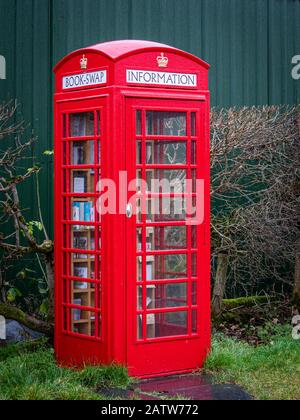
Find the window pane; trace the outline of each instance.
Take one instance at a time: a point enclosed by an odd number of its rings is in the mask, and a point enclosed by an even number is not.
[[[197,262],[197,254],[192,254],[192,277],[197,277],[198,273]]]
[[[140,141],[138,141],[137,144],[136,158],[136,162],[137,164],[141,164],[143,163],[142,160],[142,142]]]
[[[72,309],[71,314],[72,332],[74,333],[91,337],[97,337],[97,338],[101,337],[101,316],[93,312],[85,311],[78,309]],[[96,317],[97,319],[100,330],[96,331]]]
[[[137,257],[137,282],[142,281],[142,257]]]
[[[77,141],[71,143],[72,147],[71,158],[72,159],[71,164],[74,165],[95,165],[95,141]],[[96,155],[96,164],[101,164],[101,145],[98,141],[98,149]]]
[[[191,136],[195,137],[196,135],[197,130],[196,123],[196,113],[193,112],[191,115]]]
[[[198,330],[198,315],[197,311],[192,311],[192,334],[197,334]]]
[[[187,132],[186,128],[187,126],[186,122],[187,118],[186,113],[172,112],[149,111],[146,113],[147,135],[153,135],[176,136],[186,136]]]
[[[147,242],[147,247],[146,251],[150,252],[153,250],[157,251],[162,250],[168,250],[187,249],[187,228],[184,226],[167,226],[165,227],[150,227],[146,229],[147,235],[146,234]]]
[[[194,141],[192,141],[191,146],[191,163],[192,165],[196,165],[197,163],[197,143]]]
[[[176,312],[156,314],[150,315],[149,313],[147,323],[149,327],[152,322],[152,328],[147,331],[147,339],[156,338],[161,338],[165,337],[176,336],[187,335],[188,331],[187,320],[187,311],[181,312]]]
[[[147,281],[155,280],[174,279],[179,279],[187,277],[187,259],[186,255],[180,254],[174,255],[165,255],[147,256]]]
[[[89,112],[87,113],[81,113],[71,114],[70,117],[70,129],[71,137],[76,137],[93,136],[94,134],[94,114],[93,112]]]
[[[141,111],[137,111],[136,116],[136,133],[137,135],[141,135],[142,133],[142,113]]]
[[[155,197],[147,200],[147,221],[160,222],[185,221],[186,217],[186,212],[187,200],[182,197]]]
[[[148,191],[159,193],[178,193],[180,194],[185,192],[186,188],[186,180],[187,176],[186,174],[186,170],[160,170],[150,170],[146,171],[146,179],[148,187]]]
[[[183,307],[187,306],[187,284],[183,283],[177,284],[167,284],[159,285],[147,286],[147,310],[152,309],[159,309],[177,307]]]
[[[90,222],[94,222],[95,220],[95,210],[94,201],[90,199],[87,201],[74,201],[72,204],[72,221]],[[79,226],[76,227],[79,228]]]
[[[155,164],[176,165],[183,164],[183,165],[187,163],[187,147],[186,142],[178,142],[156,141],[150,141],[146,143],[146,164]]]

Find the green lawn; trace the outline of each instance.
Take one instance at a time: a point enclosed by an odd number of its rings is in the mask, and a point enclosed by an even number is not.
[[[117,366],[109,367],[88,367],[80,372],[61,368],[55,364],[53,350],[48,348],[45,344],[35,343],[36,344],[19,345],[0,348],[0,400],[99,400],[107,399],[95,392],[100,387],[119,387],[126,388],[131,382],[127,375],[126,370]],[[235,383],[241,385],[253,396],[257,399],[300,399],[300,341],[292,340],[290,326],[277,331],[269,344],[253,347],[244,342],[239,341],[219,335],[214,338],[213,350],[206,364],[206,371],[212,373],[217,383]]]
[[[74,371],[58,367],[55,363],[54,358],[53,350],[48,348],[43,345],[29,345],[25,346],[17,345],[6,348],[0,348],[0,400],[100,400],[107,399],[95,392],[98,387],[126,387],[130,382],[125,369],[116,366],[110,367],[88,367],[81,371]]]
[[[217,383],[235,383],[242,386],[255,398],[261,400],[300,400],[300,342],[293,339],[291,335],[292,331],[291,327],[287,326],[278,331],[276,336],[272,337],[269,344],[253,347],[246,343],[221,336],[216,336],[213,342],[213,350],[206,364],[206,369],[213,374]]]

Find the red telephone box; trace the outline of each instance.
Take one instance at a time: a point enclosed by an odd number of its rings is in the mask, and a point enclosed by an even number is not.
[[[55,338],[57,360],[64,365],[101,364],[119,363],[128,367],[130,375],[145,377],[190,372],[202,366],[210,347],[210,186],[208,65],[197,57],[166,45],[143,41],[117,41],[97,45],[71,53],[56,66],[55,119],[55,174],[56,316]]]

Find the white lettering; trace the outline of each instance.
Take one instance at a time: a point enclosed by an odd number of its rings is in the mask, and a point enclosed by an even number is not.
[[[126,79],[127,77],[127,83],[136,84],[155,85],[159,85],[179,87],[197,87],[197,74],[188,74],[174,73],[149,71],[137,70],[127,70]]]
[[[5,57],[4,57],[0,55],[0,80],[5,80],[6,78],[6,62]]]
[[[295,80],[299,80],[300,78],[300,55],[297,55],[292,58],[292,64],[295,65],[292,70],[292,78]]]
[[[90,86],[103,85],[107,83],[107,72],[106,70],[104,71],[100,71],[89,73],[67,76],[63,78],[63,89],[68,89],[86,87]]]

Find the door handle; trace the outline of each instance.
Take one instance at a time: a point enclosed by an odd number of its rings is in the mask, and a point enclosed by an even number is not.
[[[133,214],[133,209],[132,204],[127,204],[126,211],[126,215],[128,219],[132,218]]]

